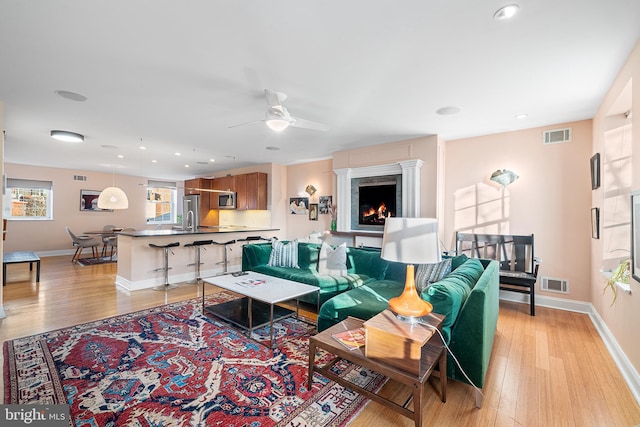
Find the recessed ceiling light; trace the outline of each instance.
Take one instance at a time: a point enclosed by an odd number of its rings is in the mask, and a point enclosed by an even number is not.
[[[215,159],[211,158],[210,160],[209,158],[209,162],[213,163],[214,161],[215,163]]]
[[[182,154],[178,152],[173,153],[176,155],[174,156],[179,156]]]
[[[271,146],[267,146],[266,148],[267,150],[276,151],[280,150],[280,148],[279,147]]]
[[[74,142],[76,143],[84,141],[84,136],[80,134],[72,132],[59,130],[51,130],[50,134],[52,138],[62,141],[67,142]]]
[[[144,146],[139,146],[138,148],[141,150],[146,150],[146,147]]]
[[[435,112],[439,115],[451,115],[458,114],[462,109],[461,107],[457,106],[447,106],[445,107],[440,108]]]
[[[519,6],[515,4],[511,4],[503,7],[497,10],[493,16],[495,20],[504,20],[509,19],[516,15],[518,13],[519,7]]]
[[[191,166],[189,164],[185,164],[185,168],[189,168]]]
[[[118,154],[117,157],[121,159],[124,158],[124,155],[120,154]]]
[[[83,102],[87,100],[87,97],[84,96],[80,94],[68,91],[60,90],[56,90],[55,93],[59,96],[66,99],[78,102]]]
[[[519,114],[514,117],[517,119],[524,119],[528,117],[528,114]]]
[[[151,160],[152,163],[157,163],[158,161],[154,159],[155,160]]]

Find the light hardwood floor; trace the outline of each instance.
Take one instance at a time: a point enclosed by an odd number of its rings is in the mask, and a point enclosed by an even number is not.
[[[640,426],[640,409],[587,315],[538,307],[534,318],[528,315],[528,305],[501,302],[499,319],[487,381],[484,390],[485,397],[482,409],[475,409],[473,389],[468,385],[453,381],[448,382],[447,402],[443,404],[434,388],[428,383],[423,411],[424,425],[449,426]],[[0,320],[0,337],[5,340],[51,330],[199,296],[203,287],[187,284],[167,292],[145,290],[128,293],[114,287],[115,264],[83,267],[70,262],[70,256],[42,258],[41,284],[32,283],[36,272],[30,272],[27,264],[7,266],[7,285],[4,290],[4,306],[7,318]],[[412,421],[371,402],[365,408],[349,426],[353,427],[396,426],[413,426]],[[387,383],[382,392],[402,403],[409,392],[395,383]],[[217,292],[217,288],[206,286],[206,294]]]

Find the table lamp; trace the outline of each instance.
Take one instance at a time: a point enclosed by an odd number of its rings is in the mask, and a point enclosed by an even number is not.
[[[420,318],[430,313],[433,307],[418,294],[415,283],[414,264],[427,264],[436,263],[441,261],[438,232],[438,223],[436,219],[430,218],[391,218],[386,218],[383,236],[381,258],[390,261],[403,263],[407,264],[405,286],[403,292],[400,296],[389,300],[389,309],[397,315],[400,320],[414,323]]]

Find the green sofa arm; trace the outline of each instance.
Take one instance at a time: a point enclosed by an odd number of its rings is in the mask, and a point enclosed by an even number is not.
[[[479,388],[483,388],[486,374],[488,367],[498,320],[499,306],[499,264],[495,261],[481,260],[485,266],[485,271],[472,290],[463,307],[456,322],[453,326],[449,347],[462,366],[472,382]],[[470,383],[449,355],[447,367],[448,377],[468,383]]]

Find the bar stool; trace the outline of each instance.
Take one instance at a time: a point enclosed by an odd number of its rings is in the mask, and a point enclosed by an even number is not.
[[[169,284],[168,276],[168,272],[171,268],[168,264],[168,254],[170,250],[173,255],[175,253],[170,249],[178,246],[181,244],[178,242],[174,242],[163,245],[158,245],[150,243],[149,246],[153,248],[160,249],[164,250],[164,267],[158,268],[152,271],[164,271],[164,284],[160,286],[153,287],[153,290],[157,290],[159,291],[172,289],[178,286]]]
[[[219,245],[224,246],[224,252],[222,264],[223,264],[223,274],[227,273],[228,262],[227,251],[228,245],[237,243],[236,242],[236,240],[229,240],[231,241],[223,242],[211,242],[215,245]]]
[[[184,247],[194,247],[196,251],[196,259],[195,263],[187,264],[188,267],[196,265],[196,277],[193,281],[188,281],[188,283],[196,283],[194,284],[202,283],[202,280],[200,272],[200,267],[203,263],[201,261],[201,249],[207,250],[202,246],[206,245],[210,245],[214,242],[211,240],[203,240],[199,241],[195,241],[191,243],[184,245]]]

